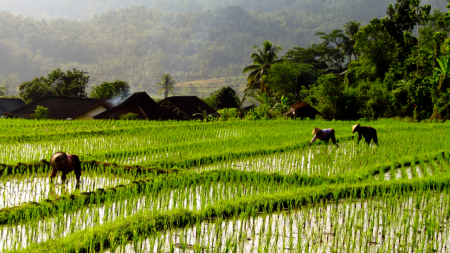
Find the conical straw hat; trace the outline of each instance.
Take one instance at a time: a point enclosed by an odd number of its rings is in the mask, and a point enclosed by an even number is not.
[[[314,135],[322,131],[322,129],[315,127],[312,132],[313,136]]]
[[[63,168],[67,166],[68,162],[68,158],[66,153],[62,152],[57,152],[52,156],[51,161],[50,163],[53,168],[58,169],[58,170]]]
[[[359,124],[355,125],[353,125],[352,128],[352,133],[354,133],[357,127],[361,125]]]

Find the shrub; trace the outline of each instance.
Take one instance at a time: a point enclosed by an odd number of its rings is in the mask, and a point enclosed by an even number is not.
[[[132,112],[125,114],[121,116],[120,117],[121,120],[134,120],[138,119],[138,115],[134,113],[130,113]]]
[[[34,110],[35,112],[35,114],[32,114],[35,118],[36,119],[38,120],[45,119],[48,117],[48,108],[42,107],[44,106],[37,105],[36,110]]]

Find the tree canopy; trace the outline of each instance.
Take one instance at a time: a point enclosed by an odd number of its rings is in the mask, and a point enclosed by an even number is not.
[[[52,95],[74,97],[86,97],[87,95],[85,91],[89,78],[85,73],[76,69],[71,70],[67,70],[66,72],[61,71],[61,69],[56,69],[45,77],[35,78],[31,81],[25,82],[19,86],[19,96],[27,103],[34,101],[47,95]]]
[[[91,94],[90,97],[95,98],[108,99],[115,98],[119,99],[123,99],[127,98],[130,94],[129,89],[130,91],[130,87],[127,82],[118,80],[117,80],[113,82],[105,82],[103,83],[99,86],[94,86]]]

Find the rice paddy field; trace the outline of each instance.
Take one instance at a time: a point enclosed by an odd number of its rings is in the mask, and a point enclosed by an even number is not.
[[[411,123],[386,119],[368,122],[279,120],[204,122],[96,121],[73,121],[0,119],[0,252],[7,252],[242,252],[450,252],[450,123]],[[73,172],[63,184],[58,175],[55,183],[49,183],[50,157],[59,150],[80,156],[82,171],[81,183],[77,185]],[[351,126],[357,123],[377,128],[379,145],[356,144],[357,135],[351,133]],[[335,129],[339,147],[318,140],[309,147],[313,127]]]

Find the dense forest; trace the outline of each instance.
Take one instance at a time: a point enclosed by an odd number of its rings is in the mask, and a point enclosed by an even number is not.
[[[67,69],[77,68],[88,72],[91,78],[89,88],[105,81],[124,80],[129,82],[132,91],[145,90],[151,93],[156,93],[155,85],[162,73],[171,73],[177,82],[229,77],[233,79],[228,83],[243,84],[242,68],[249,63],[252,47],[268,40],[282,47],[284,52],[294,47],[305,47],[310,44],[320,42],[320,38],[314,34],[321,31],[327,32],[341,27],[350,20],[357,20],[365,24],[375,17],[383,17],[389,1],[366,1],[351,0],[333,1],[286,1],[278,3],[271,1],[240,1],[241,7],[229,5],[238,3],[231,1],[196,1],[202,10],[187,12],[177,8],[185,5],[193,6],[189,0],[182,5],[177,1],[165,1],[166,5],[175,7],[168,12],[158,11],[152,8],[156,6],[164,6],[161,1],[134,2],[148,6],[134,6],[110,12],[82,21],[63,19],[48,20],[27,18],[6,12],[0,13],[0,82],[7,87],[7,94],[15,94],[19,84],[50,72],[56,68]],[[35,10],[41,13],[73,13],[82,17],[86,10],[96,10],[121,7],[130,1],[102,1],[47,1],[41,3],[28,1],[27,10]],[[20,1],[2,1],[1,9],[18,8],[25,5]],[[210,90],[203,88],[200,92],[209,94]],[[278,9],[281,11],[263,12],[261,8],[265,11]],[[203,9],[227,5],[210,10]],[[252,7],[257,11],[249,11]]]
[[[0,11],[7,11],[16,14],[39,19],[43,18],[48,19],[53,19],[57,18],[85,20],[90,19],[96,15],[100,15],[110,11],[116,10],[128,7],[132,5],[141,5],[149,9],[167,12],[188,12],[205,11],[209,10],[213,11],[223,7],[235,6],[239,6],[246,11],[258,11],[264,13],[269,13],[288,10],[301,11],[315,15],[331,16],[345,16],[350,20],[354,20],[367,21],[372,18],[377,17],[384,17],[386,8],[389,4],[394,2],[391,0],[280,0],[276,1],[268,0],[98,0],[94,1],[84,0],[66,0],[64,1],[56,0],[34,1],[26,0],[0,0]],[[424,4],[429,4],[434,6],[445,7],[444,1],[440,0],[427,0],[422,2]]]
[[[173,88],[176,95],[194,94],[205,98],[225,84],[236,90],[240,104],[250,96],[261,105],[259,114],[269,118],[275,106],[280,114],[288,104],[300,100],[305,100],[320,110],[323,118],[332,119],[376,118],[400,115],[421,119],[433,118],[445,119],[449,116],[446,92],[447,73],[441,63],[446,61],[448,42],[446,41],[450,18],[444,13],[446,2],[437,1],[396,0],[394,5],[389,5],[390,1],[360,1],[356,0],[326,1],[281,1],[275,4],[268,1],[240,1],[237,7],[233,1],[216,1],[206,2],[192,0],[176,5],[179,1],[166,1],[164,5],[157,1],[151,1],[109,12],[85,20],[63,19],[34,19],[6,12],[0,13],[0,83],[5,86],[7,95],[16,94],[21,83],[27,82],[26,87],[32,87],[34,83],[29,81],[58,69],[67,70],[74,69],[74,75],[82,73],[89,75],[86,92],[77,92],[73,94],[90,94],[92,87],[108,81],[123,80],[130,84],[130,91],[145,91],[157,96],[159,78],[168,72],[178,84]],[[126,1],[103,1],[107,8],[121,7]],[[82,7],[73,9],[74,15],[82,16],[86,13]],[[55,4],[53,11],[63,8],[66,4]],[[95,13],[97,3],[88,4]],[[170,12],[162,7],[174,5]],[[45,83],[53,78],[35,80]],[[2,2],[2,8],[14,4]],[[274,62],[262,63],[270,58]]]

